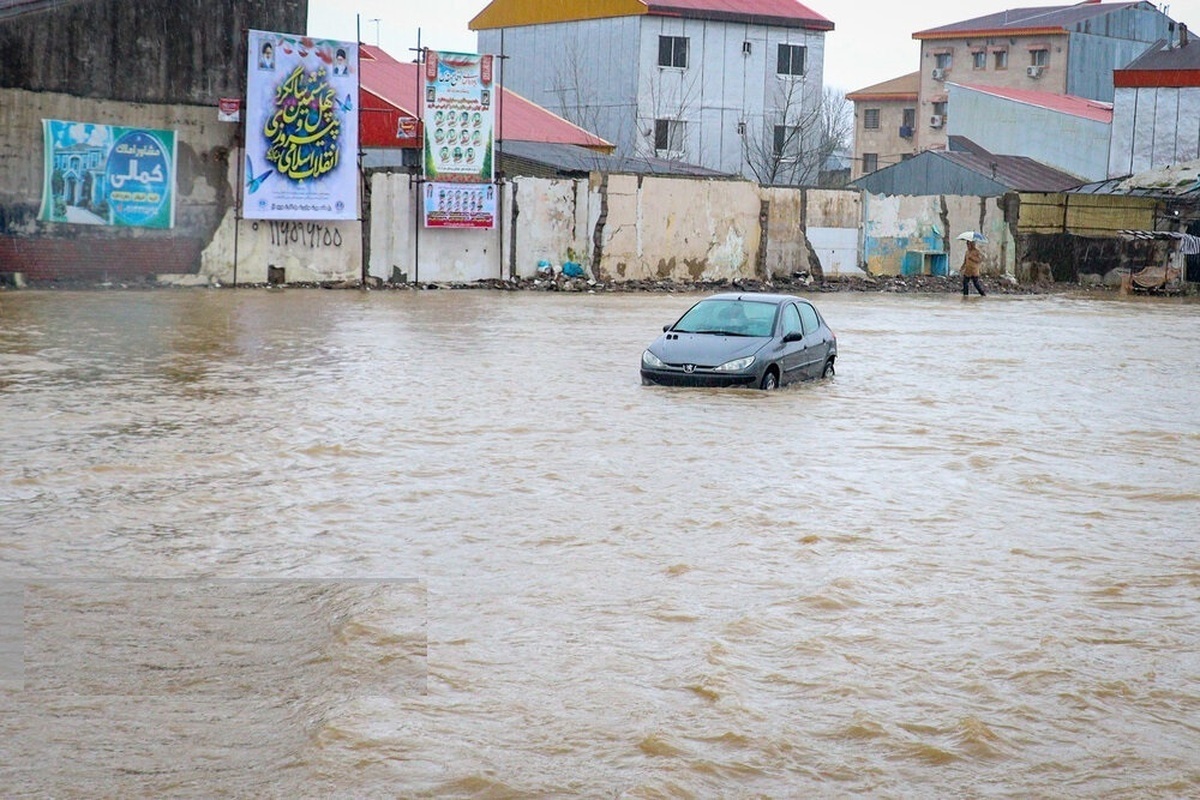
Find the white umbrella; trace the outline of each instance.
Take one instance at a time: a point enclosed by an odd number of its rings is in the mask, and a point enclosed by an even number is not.
[[[958,235],[956,239],[977,242],[987,242],[987,238],[981,233],[974,231],[967,231]]]

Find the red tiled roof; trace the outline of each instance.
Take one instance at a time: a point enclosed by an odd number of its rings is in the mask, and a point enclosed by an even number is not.
[[[798,26],[820,30],[833,30],[834,23],[796,0],[644,0],[651,14],[672,15],[709,19],[738,21],[794,27]]]
[[[970,90],[1082,118],[1105,123],[1111,123],[1113,115],[1113,104],[1072,95],[1058,94],[1050,92],[1012,88],[963,84],[954,84]]]
[[[1073,30],[1075,25],[1086,20],[1112,12],[1143,5],[1139,2],[1102,3],[1097,0],[1086,0],[1072,5],[1032,7],[1011,9],[913,33],[912,39],[960,38],[969,35],[995,34],[1000,35],[1065,34]]]
[[[417,118],[420,108],[421,75],[417,64],[398,61],[376,46],[360,45],[360,103],[362,110],[362,142],[364,147],[416,146],[416,140],[398,140],[395,135],[397,118],[404,117]],[[540,106],[505,88],[498,100],[499,131],[498,137],[505,140],[577,145],[610,153],[614,148],[612,144]]]

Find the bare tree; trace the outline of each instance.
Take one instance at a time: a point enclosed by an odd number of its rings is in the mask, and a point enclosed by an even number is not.
[[[635,150],[637,155],[652,157],[665,157],[672,160],[686,160],[697,155],[687,153],[687,120],[690,113],[697,105],[699,70],[687,70],[681,73],[658,70],[645,79],[643,95],[648,101],[638,108]]]
[[[819,102],[805,102],[805,81],[795,80],[784,83],[774,109],[766,113],[759,126],[748,122],[742,127],[743,156],[748,167],[761,184],[768,185],[792,185],[815,184],[820,173],[830,156],[846,147],[853,129],[852,110],[843,93],[831,87],[825,87]]]

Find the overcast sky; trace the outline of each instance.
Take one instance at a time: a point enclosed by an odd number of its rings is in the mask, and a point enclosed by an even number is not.
[[[1012,8],[1054,4],[1032,1],[1006,3],[1001,0],[921,0],[915,3],[898,0],[814,0],[804,5],[834,22],[835,30],[826,35],[825,85],[849,92],[918,70],[919,46],[911,36],[913,32]],[[398,59],[412,58],[410,50],[418,45],[418,29],[421,45],[437,49],[475,52],[476,34],[468,28],[469,21],[488,4],[488,0],[402,0],[309,0],[309,36],[377,44]],[[1200,35],[1200,0],[1178,0],[1166,6],[1167,14]]]

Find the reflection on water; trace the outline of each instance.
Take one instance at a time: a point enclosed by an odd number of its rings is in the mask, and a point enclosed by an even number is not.
[[[774,393],[641,387],[636,371],[641,349],[692,297],[471,292],[291,292],[0,293],[0,675],[0,780],[12,796],[569,796],[1180,797],[1200,794],[1196,530],[1200,530],[1200,333],[1189,301],[1022,297],[815,295],[840,342],[838,378]]]

